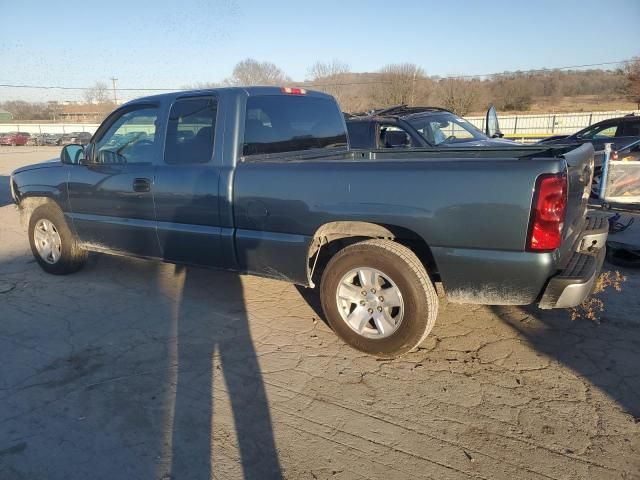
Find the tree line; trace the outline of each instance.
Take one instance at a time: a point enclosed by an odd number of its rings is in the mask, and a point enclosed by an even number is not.
[[[527,72],[506,72],[482,78],[428,76],[423,68],[411,63],[387,64],[376,72],[364,73],[354,73],[348,64],[336,59],[325,62],[319,61],[308,68],[306,81],[295,82],[281,69],[271,62],[260,62],[250,58],[237,63],[230,76],[221,82],[196,84],[191,87],[212,87],[236,85],[281,85],[294,84],[326,92],[337,98],[343,110],[351,113],[401,104],[443,107],[462,115],[483,110],[491,102],[500,111],[528,111],[535,99],[545,98],[553,100],[563,97],[576,97],[584,95],[605,96],[626,96],[640,108],[640,58],[635,59],[623,68],[615,70],[550,70]]]
[[[344,111],[352,113],[401,104],[443,107],[462,115],[482,111],[491,102],[500,111],[528,111],[536,99],[554,100],[564,97],[576,97],[584,95],[603,96],[623,96],[640,106],[640,56],[619,69],[613,70],[592,69],[588,70],[548,70],[525,72],[506,72],[481,78],[465,76],[447,77],[429,76],[422,67],[411,63],[387,64],[375,72],[361,73],[353,72],[348,64],[339,60],[319,61],[308,67],[306,80],[299,82],[293,81],[283,70],[273,63],[248,58],[237,63],[229,76],[220,82],[206,82],[189,85],[184,88],[203,88],[244,85],[295,85],[323,91],[336,97]],[[11,112],[16,120],[52,120],[60,106],[53,103],[38,103],[18,101],[0,103],[0,107]],[[113,107],[107,85],[103,82],[98,82],[84,91],[84,101],[107,113]]]

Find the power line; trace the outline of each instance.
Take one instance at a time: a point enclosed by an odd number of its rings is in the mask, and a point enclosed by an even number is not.
[[[52,90],[61,90],[82,91],[94,88],[95,87],[79,87],[57,86],[25,85],[27,84],[0,84],[0,87],[19,88],[41,89]],[[185,90],[182,88],[118,88],[117,91],[162,91],[181,90]]]
[[[463,75],[454,75],[442,77],[440,78],[478,78],[495,76],[534,73],[550,72],[558,70],[565,70],[583,68],[601,66],[617,65],[631,63],[633,60],[622,60],[622,61],[587,64],[567,66],[550,68],[533,69],[529,70],[485,74]]]
[[[557,67],[526,70],[508,71],[485,74],[456,75],[440,76],[435,76],[428,78],[415,79],[414,81],[430,81],[434,79],[449,79],[472,78],[477,78],[501,76],[510,76],[534,73],[551,72],[559,70],[566,70],[599,66],[617,65],[630,63],[634,60],[621,60],[623,61],[607,62]],[[356,82],[338,83],[328,82],[312,84],[304,83],[305,86],[337,86],[360,85],[375,84],[394,83],[390,81],[372,81],[368,82]]]
[[[617,61],[586,64],[547,68],[501,72],[482,74],[436,76],[437,79],[458,78],[483,78],[488,77],[520,75],[534,73],[550,72],[554,71],[603,66],[618,65],[631,63],[634,60],[623,60]],[[17,88],[49,90],[84,91],[94,87],[48,86],[39,85],[19,84],[1,83],[0,87],[9,88]],[[341,82],[337,83],[331,82],[316,83],[298,82],[291,82],[303,84],[306,86],[343,86],[384,84],[394,83],[390,81],[377,80],[375,81],[367,81]],[[179,88],[172,87],[168,88],[117,88],[118,91],[122,91],[137,92],[135,91],[161,92],[187,90],[187,88]],[[422,78],[415,81],[428,81],[433,80],[430,78]],[[111,78],[114,85],[114,99],[116,90],[115,85],[115,79]]]

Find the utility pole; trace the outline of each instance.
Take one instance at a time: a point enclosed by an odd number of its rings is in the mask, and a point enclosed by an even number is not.
[[[113,92],[114,104],[118,105],[117,104],[116,85],[116,82],[118,79],[114,77],[112,77],[110,78],[112,82]]]
[[[410,105],[413,106],[414,106],[415,91],[415,85],[417,73],[417,67],[414,67],[414,71],[413,75],[411,91],[411,98]]]

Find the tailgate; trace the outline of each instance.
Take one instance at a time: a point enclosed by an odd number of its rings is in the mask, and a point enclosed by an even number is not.
[[[591,189],[591,185],[594,165],[594,148],[590,143],[586,143],[562,155],[567,164],[568,174],[568,201],[564,227],[564,241],[560,251],[562,260],[567,258],[567,253],[573,251],[573,247],[583,229],[586,216],[587,206]]]

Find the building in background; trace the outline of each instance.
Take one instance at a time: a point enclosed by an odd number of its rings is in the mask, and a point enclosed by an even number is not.
[[[60,105],[60,110],[56,116],[56,121],[66,123],[99,123],[115,108],[114,104],[109,103],[93,104],[75,104],[68,103]]]

